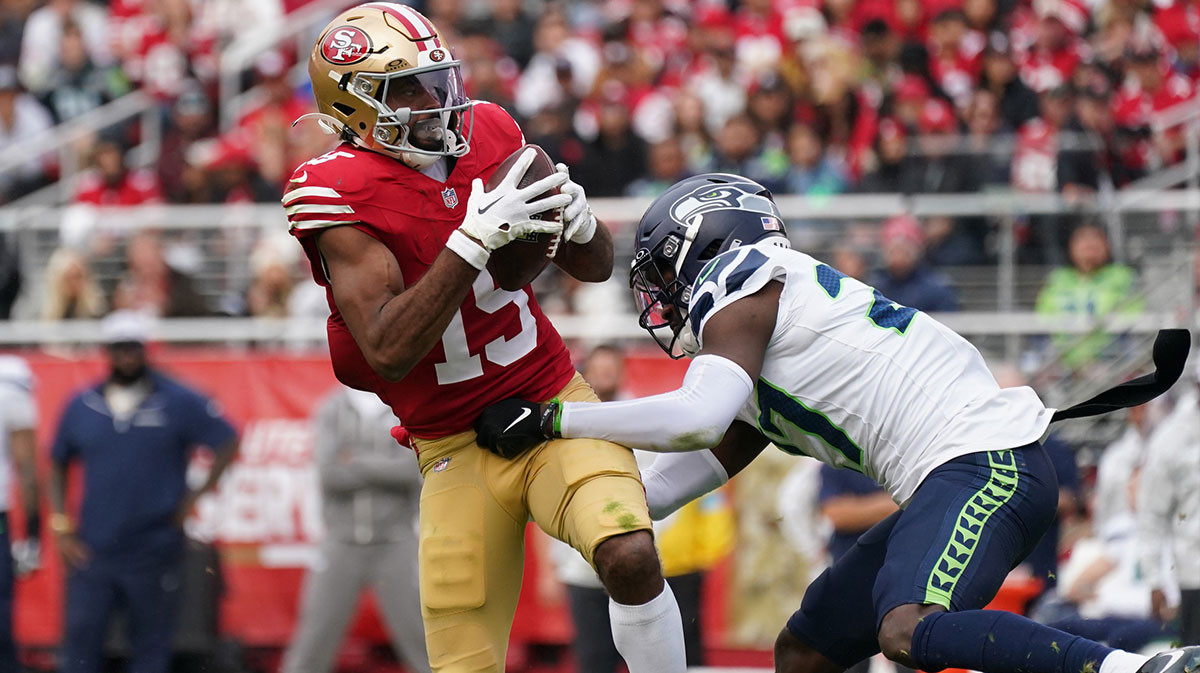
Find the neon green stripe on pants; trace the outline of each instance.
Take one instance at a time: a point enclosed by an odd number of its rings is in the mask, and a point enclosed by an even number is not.
[[[960,511],[951,538],[935,564],[927,582],[924,602],[928,604],[938,604],[950,609],[951,599],[956,585],[977,549],[981,533],[991,516],[1008,501],[1016,490],[1019,481],[1014,457],[1011,450],[987,452],[990,471],[989,479],[986,484],[969,498]]]

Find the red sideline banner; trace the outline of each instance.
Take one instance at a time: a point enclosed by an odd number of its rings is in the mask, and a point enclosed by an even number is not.
[[[290,639],[297,615],[299,590],[305,567],[322,532],[317,478],[312,463],[313,434],[308,420],[319,401],[337,385],[325,353],[263,354],[241,350],[151,349],[154,366],[214,398],[242,434],[239,455],[215,492],[201,500],[186,527],[192,537],[217,543],[221,552],[226,589],[222,601],[222,631],[250,646],[283,647]],[[93,352],[65,358],[49,354],[24,354],[34,371],[40,420],[38,431],[40,475],[49,475],[49,447],[63,407],[71,395],[105,376],[103,355]],[[51,534],[44,532],[43,569],[18,582],[15,607],[17,639],[23,646],[54,647],[60,640],[64,579]],[[540,573],[549,571],[536,555],[537,545],[529,544],[524,589],[513,634],[516,639],[564,643],[570,636],[570,622],[561,597],[541,589]],[[686,365],[657,356],[630,357],[627,366],[628,391],[638,396],[676,388]],[[349,636],[383,641],[384,632],[371,600],[366,599]],[[205,456],[194,461],[192,468],[202,476],[210,461]],[[77,503],[80,483],[74,478],[71,493]]]

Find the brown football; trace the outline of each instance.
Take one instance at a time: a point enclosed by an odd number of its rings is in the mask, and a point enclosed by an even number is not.
[[[487,269],[500,288],[511,291],[521,289],[533,281],[550,262],[552,251],[556,249],[558,236],[549,234],[537,234],[527,239],[517,239],[495,250],[488,261]],[[550,175],[556,170],[554,163],[546,152],[537,145],[527,144],[510,154],[495,170],[486,182],[485,189],[489,191],[495,188],[511,170],[513,165],[527,148],[533,148],[536,152],[535,158],[518,184],[521,188]],[[557,209],[537,214],[535,218],[546,220],[551,219],[561,221],[562,209]],[[531,200],[535,200],[559,193],[558,187]]]

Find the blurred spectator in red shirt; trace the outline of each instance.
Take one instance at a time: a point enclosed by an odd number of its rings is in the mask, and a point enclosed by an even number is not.
[[[238,127],[249,132],[251,137],[257,136],[267,126],[290,128],[293,121],[313,109],[307,95],[303,95],[290,83],[288,58],[280,51],[272,50],[261,53],[254,61],[254,71],[258,86],[259,100],[242,110],[237,123]]]
[[[93,169],[81,176],[73,201],[77,203],[111,206],[133,206],[162,201],[157,178],[152,172],[141,169],[129,170],[125,165],[123,149],[116,141],[102,140],[95,145],[92,157]]]
[[[907,74],[897,83],[893,92],[893,114],[896,120],[907,129],[916,129],[927,102],[931,99],[928,85],[922,77],[914,74]]]
[[[931,22],[929,30],[929,64],[931,75],[946,95],[961,109],[966,107],[979,74],[983,41],[979,35],[970,31],[964,14],[960,8],[951,6],[940,11]]]
[[[1012,158],[1012,186],[1019,190],[1035,192],[1049,192],[1057,189],[1057,177],[1058,133],[1068,120],[1071,113],[1071,98],[1069,90],[1063,85],[1042,93],[1039,98],[1040,115],[1024,124],[1018,129],[1017,142]]]
[[[743,0],[739,5],[734,15],[733,30],[735,37],[735,49],[737,62],[753,76],[759,76],[775,69],[780,61],[786,41],[782,31],[783,17],[777,10],[772,0]]]
[[[1154,44],[1147,42],[1132,46],[1127,55],[1129,77],[1125,81],[1114,102],[1116,121],[1119,126],[1129,129],[1150,131],[1153,113],[1163,112],[1192,98],[1196,93],[1190,80],[1181,75],[1171,73],[1161,59],[1161,52]],[[1179,128],[1171,128],[1152,134],[1152,147],[1147,148],[1148,162],[1157,165],[1170,164],[1181,158],[1185,140]]]
[[[46,93],[51,85],[54,73],[60,66],[60,47],[65,25],[69,22],[75,24],[81,30],[87,51],[92,61],[100,65],[107,65],[110,61],[106,11],[97,5],[79,0],[49,0],[46,4],[31,13],[24,27],[19,65],[22,82],[29,91],[38,95]]]
[[[12,145],[31,137],[35,137],[53,126],[51,115],[30,95],[22,92],[15,67],[11,65],[0,65],[0,156]],[[51,156],[35,157],[30,157],[14,171],[0,175],[0,204],[23,195],[40,186],[45,181],[47,168],[52,160]]]
[[[990,91],[998,100],[1000,112],[1006,125],[1012,129],[1019,129],[1028,121],[1039,115],[1039,103],[1036,93],[1021,80],[1013,56],[1011,40],[1004,32],[993,32],[989,36],[983,56],[982,68],[979,83],[980,88]]]
[[[1060,134],[1070,119],[1073,109],[1072,92],[1064,85],[1039,94],[1041,115],[1019,128],[1012,159],[1012,184],[1015,190],[1044,193],[1057,191],[1059,184],[1059,166]],[[1068,224],[1055,215],[1032,216],[1017,231],[1022,261],[1030,263],[1057,264],[1064,258],[1064,237]]]
[[[72,21],[67,21],[63,23],[58,61],[59,65],[50,78],[49,90],[44,99],[45,104],[53,113],[58,123],[81,116],[127,93],[131,86],[120,69],[112,66],[100,66],[93,62],[87,50],[82,29]]]
[[[244,135],[230,134],[220,138],[202,141],[193,145],[194,154],[192,158],[203,170],[206,175],[209,201],[215,203],[276,202],[282,195],[282,183],[270,183],[257,171],[254,153],[260,143],[267,144],[278,143],[280,139],[278,134],[268,138],[255,139],[253,144],[248,144]],[[277,152],[281,149],[277,144],[269,150]]]
[[[1075,0],[1034,0],[1033,6],[1038,19],[1035,39],[1031,49],[1022,55],[1020,70],[1022,78],[1035,91],[1041,92],[1069,83],[1076,68],[1088,55],[1087,45],[1078,36],[1087,28],[1088,16],[1086,7]]]
[[[125,26],[126,39],[123,66],[127,75],[154,96],[165,99],[173,99],[192,78],[208,81],[214,78],[217,70],[216,36],[196,25],[192,9],[187,0],[155,0],[146,3],[142,13],[127,20]]]
[[[1171,72],[1188,78],[1194,86],[1200,82],[1200,9],[1193,2],[1175,2],[1168,7],[1155,7],[1154,21],[1164,40],[1174,52],[1168,60]]]
[[[659,84],[674,87],[680,84],[679,75],[692,63],[692,55],[688,46],[689,28],[683,17],[677,12],[664,6],[662,0],[632,0],[628,16],[619,25],[624,39],[638,54],[641,59],[656,73]],[[679,9],[681,3],[676,3],[675,10]]]

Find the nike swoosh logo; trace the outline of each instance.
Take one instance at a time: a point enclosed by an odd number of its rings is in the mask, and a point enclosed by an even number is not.
[[[521,414],[501,432],[506,432],[508,431],[525,418],[530,415],[531,411],[530,408],[527,407],[523,409]]]
[[[478,210],[480,214],[484,213],[499,202],[502,198],[498,198],[486,206]],[[528,411],[528,409],[525,410]]]
[[[307,178],[307,173],[306,171],[299,176],[301,177],[289,179],[289,182],[294,183],[302,183],[306,182]]]

